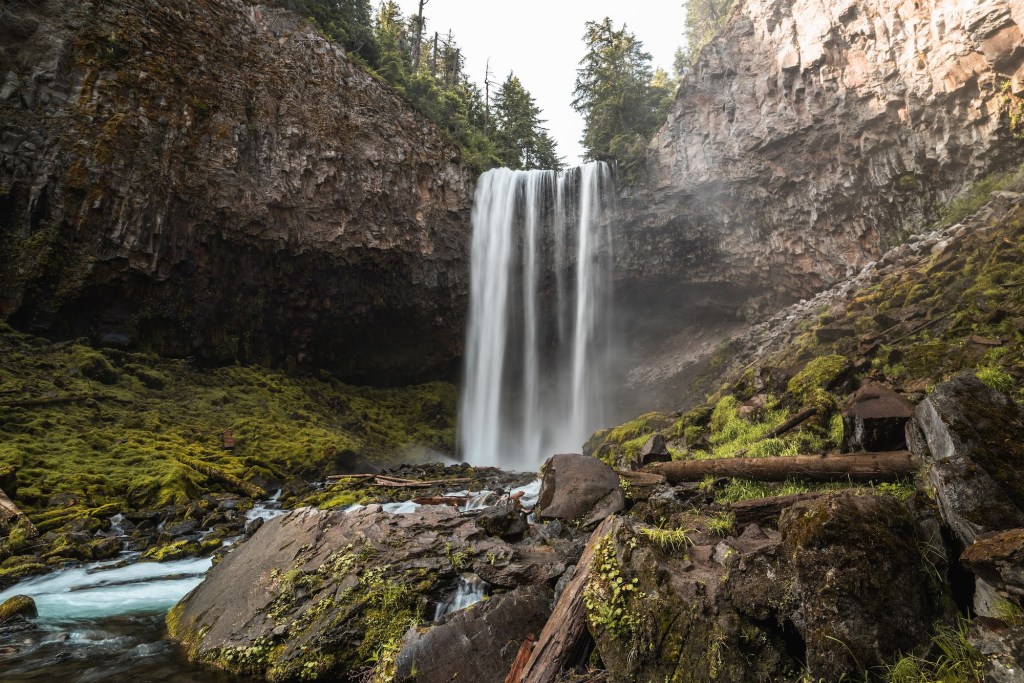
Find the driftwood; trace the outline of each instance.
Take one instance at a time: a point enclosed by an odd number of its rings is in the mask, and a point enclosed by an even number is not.
[[[517,683],[521,678],[532,653],[537,639],[533,633],[529,633],[523,642],[520,647],[510,670],[505,679],[505,683]]]
[[[433,486],[470,483],[475,480],[468,478],[456,478],[436,480],[414,480],[398,478],[379,474],[349,474],[347,475],[330,475],[325,478],[331,482],[340,482],[348,480],[365,480],[367,485],[391,488],[428,488]]]
[[[6,530],[15,523],[20,520],[22,524],[26,527],[31,537],[37,536],[38,532],[36,528],[20,509],[6,494],[1,488],[0,490],[0,530]]]
[[[863,453],[828,456],[812,456],[806,455],[757,458],[726,458],[669,462],[653,464],[647,467],[648,471],[665,476],[670,483],[700,481],[707,477],[731,477],[765,481],[783,481],[792,477],[814,481],[874,481],[898,479],[916,472],[918,465],[917,461],[909,451],[891,452]]]
[[[782,510],[802,501],[809,500],[825,495],[827,492],[812,492],[787,495],[748,500],[732,503],[729,508],[737,524],[747,524],[753,522],[761,523],[774,520],[781,514]]]
[[[448,505],[456,508],[468,502],[469,497],[449,496],[431,496],[427,497],[414,498],[412,502],[419,505]]]
[[[573,660],[581,656],[587,644],[586,613],[584,602],[584,591],[588,581],[597,543],[608,533],[615,519],[614,515],[604,520],[592,534],[569,582],[562,593],[540,635],[520,676],[516,678],[508,676],[505,683],[554,683],[565,666],[573,664]]]

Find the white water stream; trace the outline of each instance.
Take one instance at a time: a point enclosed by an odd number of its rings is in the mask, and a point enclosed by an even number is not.
[[[611,234],[607,213],[613,196],[611,169],[601,161],[564,172],[492,170],[480,176],[474,201],[470,307],[464,385],[460,404],[459,443],[463,458],[475,464],[527,470],[536,468],[548,454],[578,451],[591,432],[601,426],[605,403],[601,391],[608,368]]]

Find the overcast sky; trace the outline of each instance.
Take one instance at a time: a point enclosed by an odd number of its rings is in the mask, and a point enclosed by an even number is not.
[[[684,19],[683,0],[507,0],[503,2],[472,0],[429,0],[424,10],[429,34],[451,30],[466,59],[466,70],[471,80],[483,88],[486,61],[490,57],[492,81],[503,81],[510,71],[514,71],[542,109],[549,131],[558,144],[559,153],[569,165],[577,164],[581,153],[582,118],[570,107],[578,63],[584,52],[583,37],[585,21],[610,17],[618,28],[624,22],[652,55],[654,67],[670,68],[675,50],[680,46]],[[398,0],[406,16],[416,14],[418,0]]]

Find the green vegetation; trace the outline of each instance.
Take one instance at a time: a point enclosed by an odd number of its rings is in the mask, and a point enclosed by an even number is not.
[[[674,552],[692,546],[693,542],[688,536],[697,530],[691,528],[687,529],[670,529],[650,527],[645,527],[640,529],[641,535],[664,550]]]
[[[910,655],[903,657],[893,664],[886,667],[883,676],[887,683],[981,683],[985,680],[983,664],[985,658],[967,641],[968,621],[960,619],[955,627],[941,626],[933,638],[931,651],[938,653],[934,658],[923,658]]]
[[[318,378],[288,376],[283,372],[240,366],[203,370],[181,360],[162,360],[150,355],[96,350],[79,343],[55,344],[0,326],[0,469],[13,469],[16,484],[7,491],[43,531],[77,520],[113,515],[118,510],[154,508],[193,500],[207,492],[228,491],[250,497],[262,496],[265,485],[295,477],[316,477],[371,461],[379,465],[399,462],[413,444],[450,452],[454,441],[455,387],[441,382],[403,389],[352,388],[324,375]]]
[[[308,18],[328,38],[342,45],[352,58],[394,88],[420,112],[439,126],[460,149],[465,162],[479,172],[501,164],[514,168],[557,168],[561,165],[532,98],[512,73],[499,90],[490,97],[471,81],[463,70],[464,57],[451,32],[443,34],[427,30],[426,18],[418,15],[404,16],[398,4],[392,0],[381,2],[374,16],[368,0],[271,0],[276,4]]]
[[[686,73],[696,62],[701,51],[721,29],[725,24],[732,9],[736,5],[736,0],[688,0],[685,6],[686,14],[684,29],[684,40],[685,48],[680,48],[676,53],[674,66],[677,73],[681,75]]]
[[[629,603],[635,599],[642,599],[643,595],[637,592],[638,578],[626,578],[622,573],[612,537],[607,535],[595,544],[593,563],[589,580],[584,590],[584,602],[587,612],[587,617],[592,627],[605,631],[614,639],[626,637],[630,637],[637,624],[633,613],[629,608]]]
[[[585,123],[584,134],[581,141],[588,159],[616,158],[621,172],[626,181],[637,178],[643,168],[647,145],[657,128],[664,123],[666,113],[676,86],[663,71],[654,72],[651,65],[651,55],[643,49],[643,43],[625,28],[616,29],[609,17],[599,21],[587,22],[585,35],[586,53],[577,71],[573,107],[583,115]]]

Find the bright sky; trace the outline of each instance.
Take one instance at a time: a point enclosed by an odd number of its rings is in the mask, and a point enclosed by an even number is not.
[[[577,65],[584,53],[583,37],[585,21],[610,17],[618,28],[624,23],[643,43],[646,50],[652,54],[654,66],[670,69],[676,48],[681,45],[684,16],[683,0],[508,0],[501,2],[474,0],[429,0],[424,10],[427,34],[439,31],[442,35],[451,30],[466,59],[465,67],[470,79],[483,89],[486,62],[489,57],[493,81],[502,82],[512,70],[535,98],[543,113],[548,130],[558,144],[559,153],[567,164],[577,164],[581,155],[582,119],[571,107]],[[407,17],[416,13],[419,0],[398,0]]]

